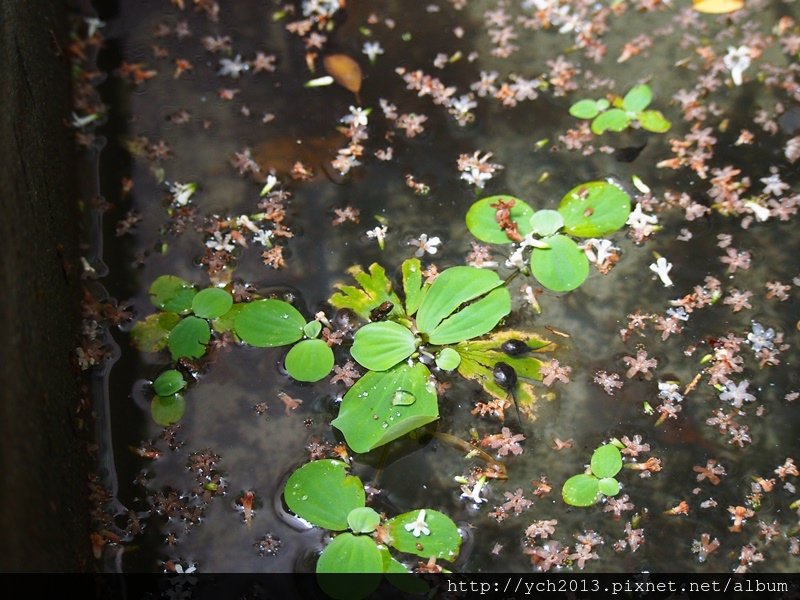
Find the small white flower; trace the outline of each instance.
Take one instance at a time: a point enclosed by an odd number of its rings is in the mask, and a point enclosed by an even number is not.
[[[743,83],[742,76],[743,72],[751,65],[751,52],[749,47],[745,46],[741,46],[737,48],[728,47],[728,52],[723,58],[723,65],[731,72],[731,76],[735,85],[739,86]]]
[[[184,184],[176,182],[167,184],[169,192],[173,195],[173,203],[177,206],[186,206],[198,187],[196,183],[188,183]]]
[[[384,54],[384,50],[381,46],[379,42],[366,41],[363,46],[362,52],[367,56],[371,63],[374,63],[378,55]]]
[[[238,78],[242,71],[247,71],[251,67],[247,61],[242,61],[242,56],[238,53],[233,60],[224,58],[219,61],[220,67],[218,74],[220,76],[229,76],[233,78]]]
[[[222,235],[219,231],[213,233],[213,237],[206,242],[206,246],[216,251],[222,251],[231,252],[236,248],[232,242],[232,236],[229,234]]]
[[[265,183],[260,193],[260,196],[263,197],[270,193],[274,187],[278,182],[277,177],[273,174],[269,174],[266,179]]]
[[[658,221],[657,215],[650,215],[643,212],[641,205],[641,203],[637,203],[635,208],[629,215],[626,224],[630,226],[634,229],[644,229],[651,225],[655,225]]]
[[[482,502],[487,502],[487,499],[481,497],[480,493],[486,482],[486,477],[482,476],[474,486],[471,491],[467,485],[461,485],[462,494],[461,494],[460,498],[465,498],[472,501],[476,505]]]
[[[366,232],[366,236],[371,239],[376,239],[381,250],[385,249],[384,248],[384,241],[386,236],[387,230],[387,226],[383,225],[384,226],[378,226]]]
[[[420,537],[421,534],[430,535],[430,531],[425,522],[426,509],[420,510],[416,519],[414,522],[406,524],[404,527],[407,531],[411,532],[414,537]]]
[[[649,265],[650,270],[654,272],[661,280],[665,287],[669,287],[673,285],[673,283],[668,274],[672,267],[672,264],[667,261],[665,257],[659,257],[656,262]]]
[[[586,257],[593,263],[597,265],[603,265],[609,257],[614,256],[614,251],[618,250],[610,240],[591,238],[586,241],[583,247]]]
[[[253,240],[257,243],[261,244],[262,246],[271,247],[272,245],[273,232],[270,230],[263,230],[259,229],[257,233],[254,235]]]
[[[441,243],[441,239],[437,236],[429,238],[427,234],[423,233],[415,240],[413,239],[408,241],[408,245],[418,246],[415,252],[416,257],[422,257],[426,252],[432,255],[438,253],[438,247]]]
[[[371,111],[360,107],[349,106],[350,114],[341,119],[342,122],[355,127],[366,127],[368,123],[368,116]]]
[[[94,17],[83,18],[85,23],[86,23],[87,27],[87,38],[92,38],[98,30],[106,26],[106,23],[98,18]]]

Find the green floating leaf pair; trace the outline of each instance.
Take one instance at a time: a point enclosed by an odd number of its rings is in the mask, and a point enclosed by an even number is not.
[[[522,243],[533,247],[528,263],[532,273],[543,286],[553,291],[564,292],[573,290],[580,286],[589,275],[589,262],[584,253],[571,237],[586,238],[602,237],[618,230],[624,226],[630,213],[630,196],[618,186],[606,181],[591,181],[572,188],[561,200],[557,210],[544,209],[536,211],[521,199],[509,196],[491,196],[477,201],[469,209],[466,216],[467,227],[474,236],[482,241],[493,244],[512,244],[505,229],[501,228],[497,218],[499,202],[512,205],[509,211],[509,220],[515,224],[520,235],[527,238]]]
[[[619,450],[614,444],[606,444],[597,448],[592,455],[589,473],[579,474],[569,478],[562,487],[562,497],[566,503],[573,506],[584,507],[593,505],[603,496],[614,496],[620,491],[619,482],[613,477],[622,469],[622,458]]]
[[[570,107],[569,111],[572,116],[586,120],[592,120],[591,127],[593,133],[600,135],[607,131],[620,132],[629,127],[632,123],[637,122],[642,129],[657,133],[664,133],[670,129],[671,124],[659,110],[645,110],[650,104],[652,100],[652,90],[647,84],[640,84],[635,86],[622,98],[615,97],[612,105],[606,98],[597,100],[587,99],[578,101]]]
[[[383,527],[384,534],[378,539],[371,538],[380,525],[381,517],[374,509],[365,506],[365,492],[361,480],[349,474],[345,463],[337,460],[318,460],[303,465],[290,476],[284,488],[284,497],[290,510],[312,524],[339,533],[324,549],[318,560],[316,569],[321,587],[334,598],[364,598],[378,588],[382,575],[409,575],[409,571],[393,557],[382,541],[386,540],[396,550],[426,558],[432,557],[452,561],[457,557],[462,539],[456,525],[449,517],[437,511],[425,509],[404,513],[386,521]],[[419,580],[399,579],[389,579],[405,589],[419,587]],[[345,574],[359,574],[357,579],[341,578]]]

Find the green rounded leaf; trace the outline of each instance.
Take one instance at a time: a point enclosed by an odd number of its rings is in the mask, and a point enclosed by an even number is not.
[[[156,352],[166,347],[170,332],[181,320],[180,316],[172,312],[161,312],[149,315],[142,321],[139,321],[134,324],[131,330],[131,337],[133,345],[139,350],[149,352]]]
[[[596,105],[599,111],[605,111],[610,105],[610,104],[607,98],[601,98],[596,101]]]
[[[565,502],[572,506],[584,507],[594,505],[600,497],[599,488],[599,480],[593,476],[584,474],[580,474],[569,478],[564,484],[562,488],[562,497]]]
[[[377,589],[381,581],[384,563],[382,554],[376,543],[369,536],[355,535],[347,532],[336,536],[323,551],[318,560],[316,569],[318,582],[322,590],[329,596],[338,600],[357,600],[368,596]]]
[[[611,496],[612,497],[618,494],[620,490],[620,486],[618,481],[612,477],[605,478],[599,479],[598,484],[598,488],[601,493],[607,496]]]
[[[481,298],[471,303],[442,321],[429,335],[430,343],[438,345],[450,344],[480,336],[492,330],[511,310],[511,301],[510,294],[505,287],[497,287]]]
[[[448,347],[441,350],[436,356],[435,361],[438,368],[447,371],[455,370],[459,365],[461,361],[461,358],[457,351]]]
[[[322,329],[322,325],[319,321],[313,320],[305,324],[303,328],[303,332],[306,337],[312,339],[317,337],[320,333]]]
[[[182,314],[188,313],[191,309],[193,298],[197,292],[192,284],[181,278],[171,275],[162,275],[152,282],[149,291],[151,301],[156,307],[166,311]]]
[[[353,509],[365,507],[365,494],[363,484],[359,478],[351,475],[347,472],[347,466],[343,461],[325,459],[310,462],[297,469],[288,479],[284,489],[284,498],[290,510],[313,525],[334,531],[343,531],[349,528],[347,518]]]
[[[498,224],[496,220],[496,208],[491,206],[501,200],[507,202],[514,200],[514,205],[510,210],[511,220],[517,224],[520,235],[524,236],[531,232],[529,221],[534,212],[530,205],[519,199],[506,195],[498,195],[484,198],[472,204],[466,215],[466,225],[470,232],[477,238],[482,241],[493,244],[507,244],[512,242]]]
[[[197,358],[203,356],[206,350],[206,346],[210,339],[210,327],[206,320],[193,316],[188,316],[183,319],[174,327],[170,333],[168,341],[168,345],[173,361],[183,357]]]
[[[176,393],[185,387],[186,383],[182,375],[178,370],[170,369],[160,374],[153,383],[153,388],[156,394],[160,396],[170,396]]]
[[[219,288],[207,288],[200,291],[193,297],[191,308],[193,313],[199,317],[207,319],[214,319],[223,316],[229,311],[233,304],[233,299],[230,293],[223,289]]]
[[[573,104],[569,109],[570,115],[582,119],[591,119],[597,116],[601,110],[598,106],[598,104],[595,100],[589,99],[584,99]]]
[[[349,527],[354,533],[370,533],[375,530],[380,523],[381,517],[375,510],[369,507],[361,507],[352,510],[348,515],[347,519]]]
[[[245,304],[237,303],[230,307],[230,309],[224,314],[212,320],[212,328],[216,331],[221,333],[233,330],[234,329],[235,319]]]
[[[564,221],[563,216],[557,211],[548,209],[544,209],[535,212],[530,222],[533,233],[541,237],[545,237],[555,234],[560,228],[564,226]]]
[[[151,415],[153,419],[158,425],[166,427],[179,421],[185,413],[185,399],[179,392],[169,396],[155,396],[152,400],[150,406]]]
[[[623,110],[616,108],[612,108],[597,116],[592,122],[591,127],[592,132],[599,135],[608,130],[616,132],[622,131],[630,125],[632,119],[630,115]]]
[[[412,366],[402,363],[387,371],[369,371],[354,384],[343,398],[337,418],[331,424],[342,432],[349,447],[355,452],[364,453],[398,438],[437,419],[439,415],[435,385],[429,381],[430,371],[423,365],[417,362]],[[396,403],[399,391],[401,403]],[[410,395],[415,400],[409,403]]]
[[[421,261],[417,258],[412,258],[404,261],[401,268],[402,272],[402,281],[405,300],[405,308],[407,316],[412,316],[417,310],[427,288],[423,285]]]
[[[447,317],[457,308],[463,304],[481,296],[502,285],[502,281],[495,272],[474,267],[462,266],[446,269],[436,278],[427,293],[417,313],[417,326],[419,331],[424,333],[429,334]],[[431,342],[435,343],[447,343],[445,342]]]
[[[300,312],[289,303],[275,299],[267,299],[254,301],[243,306],[234,320],[234,330],[241,339],[252,346],[261,347],[275,347],[294,343],[303,337],[303,329],[306,323],[305,319]]]
[[[671,122],[665,118],[661,112],[656,110],[649,110],[641,112],[637,115],[637,119],[641,127],[646,130],[657,133],[663,133],[669,130],[671,126]]]
[[[399,551],[416,555],[425,558],[434,557],[452,562],[457,558],[462,540],[461,536],[455,523],[446,514],[430,509],[425,509],[424,521],[427,534],[414,526],[421,511],[416,510],[401,514],[387,521],[385,525],[392,539],[391,545]],[[412,535],[416,528],[418,536]]]
[[[610,478],[615,476],[622,468],[622,458],[619,450],[614,444],[606,444],[597,448],[593,453],[590,464],[592,473],[599,478]]]
[[[623,99],[622,107],[624,110],[637,113],[642,111],[652,102],[652,89],[646,84],[639,84],[630,89]]]
[[[616,231],[625,225],[630,213],[630,197],[624,190],[610,182],[602,181],[591,181],[575,187],[565,194],[559,205],[558,210],[564,220],[565,231],[571,235],[584,238],[601,237]]]
[[[356,361],[364,367],[373,371],[383,371],[392,367],[401,361],[409,357],[416,349],[416,339],[413,333],[407,328],[397,323],[390,321],[381,321],[362,326],[356,333],[351,350],[351,354]]]
[[[533,275],[544,287],[557,292],[566,292],[578,288],[587,277],[589,272],[589,263],[584,253],[572,239],[560,234],[545,239],[550,248],[534,248],[531,254],[530,264]]]
[[[333,352],[326,342],[320,339],[306,339],[293,346],[288,353],[285,359],[285,367],[289,375],[297,381],[308,382],[315,382],[321,380],[329,374],[334,364],[334,356]]]

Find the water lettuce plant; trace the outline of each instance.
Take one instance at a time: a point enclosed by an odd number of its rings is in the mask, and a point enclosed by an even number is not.
[[[562,488],[562,497],[566,503],[573,506],[584,507],[593,505],[604,496],[615,496],[620,490],[619,482],[614,478],[622,468],[622,458],[618,447],[612,443],[597,447],[592,455],[590,465],[586,472],[572,476],[564,484]]]
[[[338,417],[331,423],[343,433],[348,444],[355,452],[363,453],[396,439],[438,418],[438,398],[431,368],[447,371],[456,371],[462,376],[476,381],[495,397],[506,398],[510,391],[494,383],[493,370],[498,362],[504,361],[517,371],[520,379],[511,391],[522,405],[533,403],[533,390],[524,380],[540,380],[540,360],[522,353],[511,358],[501,351],[501,344],[514,336],[532,352],[550,346],[550,342],[533,335],[516,332],[495,333],[484,339],[475,339],[490,333],[511,311],[510,294],[497,274],[491,271],[465,266],[446,268],[431,284],[423,281],[420,261],[413,257],[402,264],[403,300],[395,291],[383,268],[376,264],[371,265],[368,273],[358,268],[350,271],[360,286],[340,285],[329,301],[334,307],[350,309],[369,322],[358,329],[350,353],[357,362],[368,370],[343,397]],[[372,319],[378,307],[385,307],[377,321]]]
[[[572,116],[582,119],[591,120],[591,131],[598,136],[606,131],[621,132],[635,123],[643,129],[657,133],[664,133],[670,129],[671,124],[659,110],[646,110],[652,101],[652,89],[646,84],[640,84],[631,88],[624,97],[614,96],[610,100],[603,98],[597,100],[589,99],[584,99],[575,103],[570,107],[569,112]]]
[[[548,209],[535,210],[521,199],[511,196],[500,195],[483,198],[472,204],[466,215],[466,224],[470,232],[481,241],[492,244],[519,244],[508,262],[531,272],[541,285],[553,291],[562,292],[574,290],[584,282],[589,273],[589,260],[573,238],[598,238],[615,232],[624,226],[630,213],[631,200],[627,192],[613,183],[605,181],[591,181],[575,187],[564,195],[556,210]],[[525,256],[528,248],[532,248],[529,255]]]
[[[319,556],[316,569],[320,586],[333,598],[362,598],[375,591],[384,575],[399,587],[417,589],[424,584],[410,576],[409,570],[391,554],[390,548],[402,553],[451,562],[457,558],[462,540],[456,524],[445,514],[428,508],[410,511],[388,519],[366,505],[364,485],[359,478],[348,473],[348,465],[343,461],[326,459],[309,462],[292,473],[284,487],[284,498],[289,509],[298,516],[315,526],[328,530],[335,535]],[[358,578],[324,577],[342,574],[359,574]]]
[[[318,338],[323,326],[316,320],[307,321],[295,307],[284,300],[259,298],[245,303],[235,303],[232,294],[223,288],[211,287],[199,290],[194,285],[179,277],[171,275],[162,275],[152,282],[149,291],[151,302],[159,311],[134,324],[131,332],[132,344],[142,351],[155,352],[168,348],[173,362],[205,356],[213,334],[231,333],[237,340],[256,347],[270,347],[291,346],[285,358],[285,367],[291,377],[300,382],[315,382],[327,376],[333,368],[334,358],[333,352],[326,342]],[[181,391],[187,384],[178,370],[170,369],[158,377],[153,384],[154,397],[151,402],[151,414],[159,425],[168,425],[178,421],[184,413],[185,403]]]

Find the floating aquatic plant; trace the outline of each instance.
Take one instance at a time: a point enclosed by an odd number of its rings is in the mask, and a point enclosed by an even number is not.
[[[615,444],[605,444],[600,446],[593,452],[589,468],[587,472],[570,477],[564,484],[562,488],[562,497],[568,505],[583,507],[594,505],[602,496],[615,496],[620,490],[619,482],[614,478],[622,468],[622,458],[619,450]]]
[[[292,473],[284,487],[284,498],[290,510],[313,525],[338,533],[319,555],[316,570],[321,587],[334,598],[361,598],[367,596],[377,588],[383,575],[390,576],[390,581],[405,589],[427,590],[423,583],[411,577],[409,570],[389,552],[389,546],[402,553],[411,554],[427,559],[439,559],[451,562],[458,556],[461,543],[461,536],[455,523],[445,514],[428,508],[410,511],[388,519],[366,505],[366,497],[363,484],[359,478],[348,473],[348,464],[337,460],[318,460],[307,463]],[[359,574],[359,578],[326,577],[326,575]],[[392,576],[406,575],[401,579]]]
[[[652,90],[647,84],[639,84],[630,89],[623,97],[613,96],[611,100],[604,98],[598,100],[584,99],[573,104],[569,110],[571,115],[578,118],[592,121],[591,126],[592,132],[599,136],[606,131],[621,132],[635,123],[643,129],[657,133],[664,133],[670,129],[671,124],[659,110],[646,110],[652,101]]]
[[[556,292],[571,291],[580,286],[589,275],[589,262],[585,254],[572,238],[598,238],[617,231],[625,224],[630,212],[630,197],[620,186],[604,181],[591,181],[572,188],[562,199],[557,210],[543,209],[536,211],[527,203],[517,197],[500,195],[480,199],[471,206],[466,215],[466,226],[475,237],[490,244],[519,244],[509,260],[512,265],[525,269],[529,268],[534,277],[545,287]],[[528,257],[523,253],[532,248]]]
[[[512,392],[521,404],[528,406],[533,402],[533,389],[522,380],[539,380],[540,359],[526,355],[509,356],[501,350],[501,344],[514,337],[530,351],[543,349],[551,343],[534,335],[517,332],[492,333],[487,339],[475,339],[490,333],[511,311],[510,295],[497,273],[467,266],[447,268],[431,284],[423,282],[420,260],[412,258],[402,264],[403,301],[396,293],[383,268],[374,263],[366,273],[359,268],[351,272],[361,287],[340,284],[329,301],[336,308],[349,308],[365,319],[371,319],[379,307],[386,307],[379,320],[368,323],[356,331],[351,352],[354,359],[369,370],[344,396],[338,417],[331,423],[343,432],[349,446],[357,452],[365,452],[396,439],[438,418],[438,400],[430,369],[434,366],[443,371],[456,371],[465,378],[476,380],[493,396],[504,399]],[[521,377],[509,390],[494,382],[493,371],[500,360],[508,363]]]

